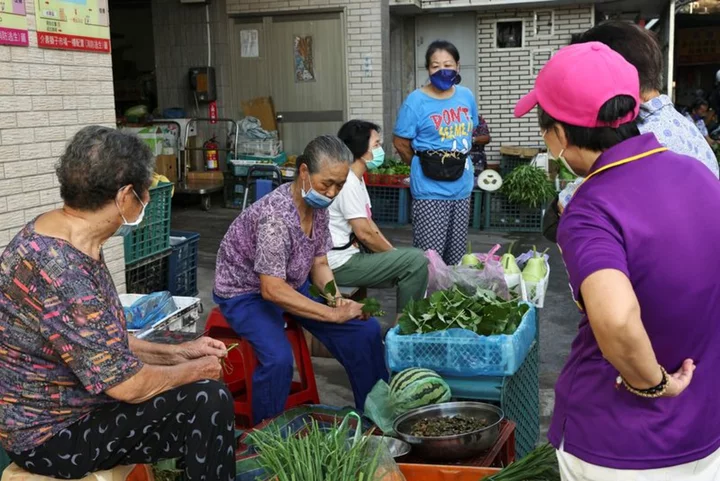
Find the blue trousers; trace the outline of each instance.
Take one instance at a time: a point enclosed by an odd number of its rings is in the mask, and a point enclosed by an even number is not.
[[[293,375],[293,353],[284,331],[283,309],[265,300],[258,292],[225,299],[213,296],[227,321],[237,334],[247,340],[253,347],[258,363],[253,375],[252,401],[254,425],[283,413],[290,391]],[[294,316],[297,322],[317,338],[344,367],[349,377],[357,409],[362,410],[367,396],[378,380],[388,380],[380,325],[376,319],[352,320],[342,324],[327,323]],[[309,284],[305,284],[298,291],[309,297]]]

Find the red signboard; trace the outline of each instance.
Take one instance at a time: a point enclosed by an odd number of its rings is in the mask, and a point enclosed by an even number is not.
[[[85,37],[61,34],[56,33],[38,32],[38,43],[39,47],[46,48],[67,49],[94,52],[101,52],[108,53],[111,49],[110,40]]]
[[[217,102],[213,101],[209,103],[208,108],[208,114],[212,124],[215,124],[218,117]]]

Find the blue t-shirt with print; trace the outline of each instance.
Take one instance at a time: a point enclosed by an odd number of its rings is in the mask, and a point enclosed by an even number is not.
[[[420,89],[413,92],[407,97],[400,110],[394,132],[396,136],[412,140],[412,146],[415,151],[436,150],[452,150],[467,152],[472,148],[472,133],[478,117],[477,107],[473,94],[468,88],[457,85],[453,96],[447,99],[434,99]],[[473,185],[473,168],[470,157],[467,160],[465,170],[461,178],[455,181],[439,181],[427,178],[423,173],[419,160],[415,155],[411,165],[411,192],[414,198],[424,200],[457,200],[469,198]]]

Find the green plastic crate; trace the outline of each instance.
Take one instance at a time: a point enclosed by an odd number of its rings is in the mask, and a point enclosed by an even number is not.
[[[483,203],[483,191],[479,190],[473,190],[472,195],[470,207],[471,210],[470,215],[470,227],[474,229],[482,229],[483,225],[482,211]]]
[[[170,246],[169,239],[170,232],[172,183],[161,183],[150,189],[150,200],[146,208],[143,222],[131,233],[124,238],[125,258],[126,264],[132,264],[167,250]]]
[[[529,158],[520,156],[516,156],[503,154],[500,161],[500,173],[503,178],[516,168],[522,165],[526,165],[532,162],[533,158]]]
[[[484,198],[484,230],[488,231],[505,232],[542,232],[542,224],[544,209],[540,208],[532,208],[514,204],[508,201],[505,195],[499,192],[486,192]]]

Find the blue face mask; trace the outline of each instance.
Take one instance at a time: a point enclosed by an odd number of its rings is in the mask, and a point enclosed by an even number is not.
[[[385,153],[382,147],[378,147],[372,150],[373,157],[371,161],[366,161],[366,165],[368,169],[373,170],[379,168],[384,162],[385,157]]]
[[[303,182],[303,186],[301,189],[302,196],[306,204],[310,207],[314,209],[325,209],[329,207],[332,203],[334,199],[329,198],[324,195],[319,193],[312,188],[312,184],[310,180],[310,190],[306,191],[304,188],[304,179]]]
[[[128,222],[120,210],[119,206],[116,199],[116,206],[118,210],[123,221],[123,223],[113,235],[119,237],[123,237],[129,234],[134,230],[142,223],[147,204],[143,203],[137,193],[133,190],[135,196],[142,206],[141,212],[137,218],[134,222]]]
[[[434,73],[430,77],[430,81],[433,86],[442,91],[448,90],[457,84],[461,83],[461,76],[456,70],[452,69],[441,69]]]

